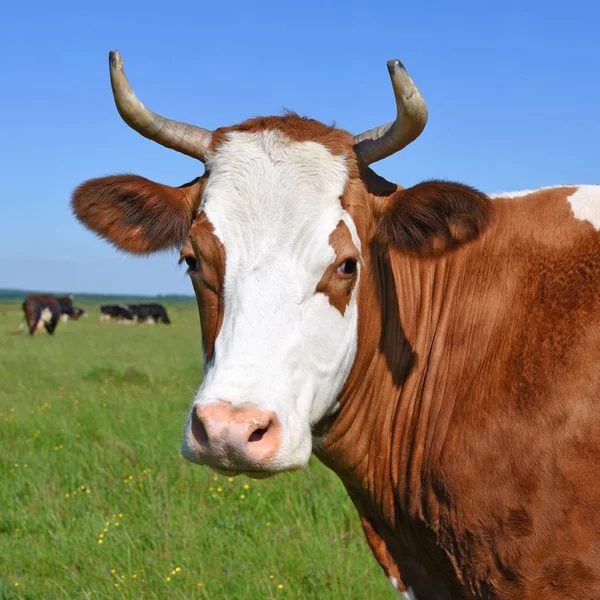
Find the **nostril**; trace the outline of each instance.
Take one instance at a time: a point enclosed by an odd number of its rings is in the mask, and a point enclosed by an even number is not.
[[[249,437],[248,441],[251,442],[257,442],[263,439],[263,437],[267,432],[271,424],[271,422],[268,423],[266,427],[262,428],[259,428],[253,431]]]
[[[208,435],[205,427],[201,420],[198,417],[196,411],[192,411],[191,428],[192,434],[196,442],[202,447],[208,446],[209,440]]]

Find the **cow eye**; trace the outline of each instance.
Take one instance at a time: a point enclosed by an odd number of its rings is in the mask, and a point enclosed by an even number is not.
[[[188,271],[192,272],[198,270],[198,262],[195,257],[189,256],[185,256],[185,261],[188,267]]]
[[[356,271],[357,265],[357,259],[347,259],[338,266],[336,272],[339,276],[346,277],[353,275]]]

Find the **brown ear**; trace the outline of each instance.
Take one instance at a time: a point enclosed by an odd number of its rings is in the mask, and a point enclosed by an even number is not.
[[[448,251],[477,238],[489,223],[492,208],[491,201],[486,195],[471,187],[456,183],[441,181],[427,181],[407,189],[395,191],[390,197],[381,215],[375,231],[375,241],[386,246],[392,246],[405,251],[427,255],[438,254]]]
[[[198,178],[188,184],[176,188],[156,183],[136,175],[122,175],[91,179],[81,184],[73,193],[71,205],[75,216],[86,226],[121,249],[134,253],[148,253],[175,246],[180,246],[184,243],[200,201],[202,180]]]

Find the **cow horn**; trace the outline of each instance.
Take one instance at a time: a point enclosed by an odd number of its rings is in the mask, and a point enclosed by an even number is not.
[[[151,111],[142,104],[133,91],[123,70],[123,61],[118,50],[114,50],[109,52],[109,60],[111,83],[115,102],[120,115],[129,126],[145,137],[167,147],[204,162],[206,153],[211,141],[212,132],[208,130],[185,123],[167,119]]]
[[[383,159],[400,150],[416,139],[423,130],[426,124],[428,114],[427,107],[417,87],[414,83],[400,60],[389,60],[387,64],[391,79],[397,106],[397,115],[396,120],[354,136],[355,144],[355,152],[362,164],[367,165]]]

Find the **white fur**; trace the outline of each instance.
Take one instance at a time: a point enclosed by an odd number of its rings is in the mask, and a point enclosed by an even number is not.
[[[565,184],[567,185],[559,185],[543,187],[536,189],[523,190],[519,191],[507,192],[501,192],[489,195],[490,198],[518,198],[542,191],[553,189],[562,188],[576,187],[578,186],[571,185]]]
[[[45,324],[49,324],[52,320],[52,313],[50,309],[46,307],[41,311],[41,312],[39,321]]]
[[[388,580],[390,584],[398,593],[404,600],[417,600],[415,595],[411,587],[405,592],[400,592],[398,588],[398,582],[395,577],[389,577]]]
[[[573,194],[569,196],[568,200],[575,218],[590,222],[596,230],[600,230],[600,185],[580,185]]]
[[[210,174],[201,207],[225,249],[226,263],[224,282],[224,317],[211,362],[205,365],[205,378],[192,406],[205,405],[220,399],[239,405],[250,403],[262,410],[274,410],[282,425],[282,445],[268,469],[276,472],[306,466],[312,449],[311,426],[333,410],[354,360],[357,342],[357,284],[343,316],[316,287],[324,272],[337,258],[328,238],[341,219],[348,227],[359,252],[360,244],[354,223],[339,201],[348,178],[345,156],[334,156],[323,145],[313,142],[293,142],[279,132],[267,130],[257,133],[232,132],[206,164]],[[182,451],[185,457],[191,457],[189,419]]]

